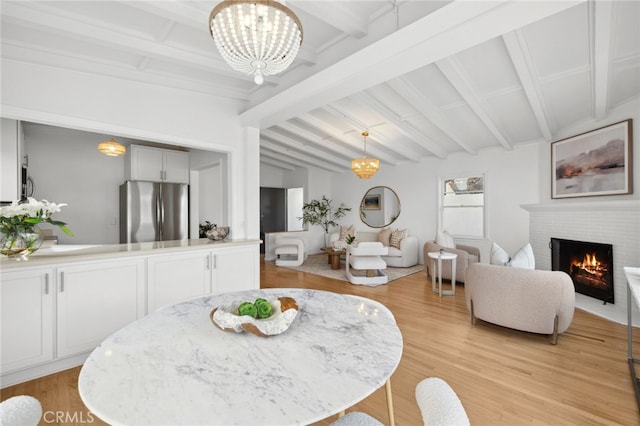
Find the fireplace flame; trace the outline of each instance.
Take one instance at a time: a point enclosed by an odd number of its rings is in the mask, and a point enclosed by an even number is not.
[[[607,265],[602,263],[598,261],[595,253],[590,254],[586,253],[582,261],[573,261],[572,265],[582,270],[583,271],[595,276],[601,278],[607,270]]]

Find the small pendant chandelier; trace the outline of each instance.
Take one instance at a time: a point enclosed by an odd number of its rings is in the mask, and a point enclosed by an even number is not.
[[[98,151],[106,155],[111,156],[120,156],[126,154],[126,147],[123,145],[118,143],[112,138],[108,141],[102,142],[98,144]]]
[[[362,134],[364,138],[364,154],[362,158],[356,158],[351,161],[351,167],[354,173],[361,179],[368,179],[376,173],[379,169],[379,160],[374,158],[368,158],[366,154],[366,139],[370,134],[365,130]]]
[[[295,14],[281,2],[273,0],[225,0],[216,6],[210,13],[209,22],[210,32],[220,53],[226,62],[234,69],[254,76],[255,84],[262,84],[265,76],[279,73],[285,70],[294,60],[302,42],[303,34],[301,22]]]

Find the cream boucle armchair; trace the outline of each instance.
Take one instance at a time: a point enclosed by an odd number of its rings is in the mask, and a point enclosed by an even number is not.
[[[459,244],[456,245],[456,248],[450,248],[442,246],[432,240],[426,242],[423,247],[424,263],[424,269],[428,276],[432,276],[430,271],[432,262],[429,261],[428,252],[439,252],[440,249],[444,249],[445,252],[457,254],[456,263],[456,282],[464,282],[465,278],[465,273],[469,265],[480,261],[480,250],[476,247]],[[442,262],[442,278],[445,279],[451,280],[452,276],[451,265],[452,262]]]
[[[529,332],[551,335],[551,344],[557,344],[557,335],[567,330],[573,319],[575,303],[575,291],[573,282],[567,273],[559,271],[547,271],[478,263],[468,266],[465,279],[465,293],[466,303],[473,324],[479,319],[502,326]]]

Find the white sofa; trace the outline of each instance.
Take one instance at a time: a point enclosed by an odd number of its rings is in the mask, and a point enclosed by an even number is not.
[[[568,274],[560,271],[547,271],[478,263],[473,263],[466,269],[465,284],[465,293],[466,303],[473,324],[479,319],[498,325],[532,333],[549,334],[553,344],[557,344],[557,335],[567,330],[573,319],[575,303],[575,291],[573,283]]]
[[[408,235],[400,240],[400,248],[392,247],[388,247],[388,254],[382,257],[388,266],[395,267],[410,267],[416,265],[418,262],[418,241],[417,237]],[[378,232],[356,231],[356,242],[377,242]],[[329,245],[333,247],[333,243],[339,239],[339,232],[330,234]]]

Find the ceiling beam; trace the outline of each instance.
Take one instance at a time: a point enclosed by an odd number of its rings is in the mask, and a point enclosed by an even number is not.
[[[471,110],[475,113],[480,120],[488,129],[495,138],[505,149],[509,150],[514,149],[512,145],[504,136],[486,111],[483,101],[476,96],[468,81],[465,77],[460,64],[455,58],[447,58],[436,63],[437,66],[450,83],[459,93],[466,102]]]
[[[393,111],[366,91],[364,91],[351,97],[353,99],[357,99],[380,114],[403,135],[433,154],[435,156],[439,158],[446,158],[446,152],[438,145],[423,134],[412,125],[404,121]]]
[[[240,114],[241,124],[265,128],[304,112],[312,110],[432,63],[479,44],[572,7],[587,0],[570,0],[551,2],[478,2],[454,1],[421,18],[306,79],[286,89]]]
[[[260,155],[260,162],[281,169],[285,170],[292,171],[296,170],[296,166],[294,164],[285,162],[278,159],[273,158],[266,152],[262,151]]]
[[[430,103],[421,90],[420,90],[404,76],[403,76],[386,83],[399,95],[410,103],[416,108],[423,118],[429,121],[452,140],[468,153],[474,155],[478,152],[468,144],[461,140],[457,133],[452,127],[447,124],[445,119],[438,109]]]
[[[114,0],[128,7],[133,7],[149,14],[161,17],[170,21],[174,21],[186,26],[199,30],[208,31],[208,22],[209,13],[195,7],[192,2],[170,1],[144,1]]]
[[[339,143],[334,143],[329,137],[322,137],[289,121],[280,123],[274,128],[280,128],[295,134],[300,137],[327,151],[330,151],[336,154],[349,158],[360,155],[361,151],[351,146]]]
[[[369,17],[354,12],[347,2],[342,3],[336,2],[294,1],[290,1],[286,4],[293,9],[302,11],[323,21],[327,24],[355,38],[361,38],[367,35],[369,23]]]
[[[300,162],[332,172],[343,172],[348,169],[344,167],[339,167],[302,154],[298,152],[294,152],[274,143],[268,141],[262,140],[260,144],[261,146],[261,156],[264,148],[267,152],[271,152],[275,157],[281,161],[295,160],[294,163],[300,164]]]
[[[147,69],[142,74],[137,68],[125,67],[118,63],[115,64],[105,59],[98,61],[94,58],[87,58],[81,55],[70,55],[67,51],[49,49],[45,50],[38,46],[29,45],[24,43],[16,43],[3,37],[1,47],[3,61],[14,60],[24,62],[30,62],[34,56],[38,56],[38,62],[45,65],[74,71],[87,72],[112,78],[119,78],[153,85],[171,87],[201,93],[206,93],[217,96],[222,96],[246,102],[248,97],[246,90],[235,88],[227,84],[222,84],[213,80],[204,82],[175,77],[175,75],[155,73]],[[136,66],[146,67],[148,61],[142,60]]]
[[[513,63],[514,67],[522,85],[531,108],[537,121],[539,129],[545,140],[552,141],[552,133],[547,118],[548,115],[542,102],[543,97],[539,85],[535,82],[540,80],[534,77],[535,70],[531,56],[528,51],[522,30],[517,30],[513,32],[503,35],[503,40]]]
[[[213,70],[227,76],[238,78],[238,72],[231,69],[221,58],[217,58],[215,54],[207,55],[167,45],[160,42],[128,34],[124,31],[117,31],[117,28],[108,27],[102,22],[91,21],[84,17],[69,13],[62,14],[60,10],[48,7],[45,3],[24,3],[7,2],[2,5],[3,19],[8,19],[40,29],[45,28],[52,32],[65,36],[76,37],[80,39],[91,39],[95,42],[107,46],[114,46],[119,49],[145,57],[157,58],[167,62],[182,65],[186,65],[209,71]]]
[[[353,132],[346,133],[341,130],[336,128],[330,124],[316,118],[308,114],[300,114],[298,118],[320,129],[329,135],[341,144],[348,144],[359,151],[358,156],[361,155],[364,145],[361,133],[364,129],[355,127]],[[397,165],[398,161],[375,146],[368,149],[368,153],[376,157],[383,163],[390,165]],[[341,119],[344,119],[344,114],[340,111],[336,110],[334,106],[327,105],[323,109],[328,112]]]
[[[360,133],[365,130],[369,130],[368,143],[373,142],[375,147],[379,147],[381,149],[390,151],[396,155],[402,157],[406,160],[416,161],[424,155],[416,151],[414,147],[408,146],[404,141],[400,142],[391,142],[385,135],[378,131],[374,132],[370,130],[375,126],[361,121],[354,116],[350,114],[343,109],[333,105],[326,108],[328,110],[338,117],[352,125],[356,129],[360,129]],[[370,108],[374,108],[367,104],[366,106]],[[355,102],[362,103],[356,99]],[[354,100],[351,96],[350,99]]]
[[[296,140],[272,130],[263,129],[260,133],[261,142],[265,139],[275,142],[289,150],[294,150],[303,154],[312,156],[327,163],[339,166],[343,166],[349,162],[347,158],[333,156],[324,151],[318,149],[311,145]]]
[[[594,110],[594,117],[597,122],[605,118],[608,110],[608,101],[607,97],[609,86],[609,66],[611,55],[611,38],[613,23],[613,8],[614,6],[612,1],[591,2],[589,10],[593,15],[590,27],[590,45],[592,53],[592,67],[593,71],[592,75]]]

